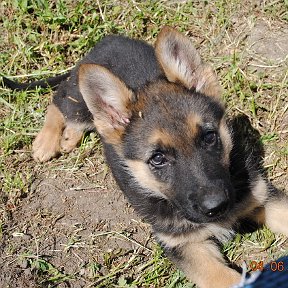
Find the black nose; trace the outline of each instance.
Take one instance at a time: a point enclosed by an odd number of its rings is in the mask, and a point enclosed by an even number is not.
[[[220,216],[220,215],[225,213],[229,205],[229,201],[225,198],[224,200],[223,198],[217,199],[213,198],[215,199],[205,199],[199,206],[199,207],[201,211],[205,216],[210,217]]]

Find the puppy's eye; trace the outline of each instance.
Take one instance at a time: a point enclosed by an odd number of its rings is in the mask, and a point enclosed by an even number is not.
[[[217,141],[217,133],[214,131],[209,131],[205,132],[205,133],[203,137],[204,137],[204,140],[205,144],[210,146],[215,144]]]
[[[154,153],[152,157],[149,159],[149,163],[153,166],[159,168],[164,166],[168,161],[168,160],[163,153],[159,152],[155,152],[157,153]]]

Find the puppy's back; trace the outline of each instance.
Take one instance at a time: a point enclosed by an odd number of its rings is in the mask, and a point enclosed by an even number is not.
[[[153,47],[143,41],[127,38],[129,37],[111,35],[106,37],[95,45],[95,46],[79,64],[97,64],[109,69],[112,73],[118,77],[130,88],[134,90],[139,89],[147,83],[155,80],[162,75],[159,65],[157,61]]]

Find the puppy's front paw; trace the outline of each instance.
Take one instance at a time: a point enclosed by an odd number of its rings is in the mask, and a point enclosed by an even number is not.
[[[53,131],[46,128],[43,128],[37,136],[33,143],[32,152],[33,150],[33,157],[35,161],[40,162],[45,162],[59,155],[60,151],[60,138],[59,134],[55,133]]]
[[[204,275],[203,274],[201,278],[196,279],[195,283],[196,282],[200,288],[230,288],[237,284],[239,284],[241,280],[241,274],[232,269],[231,269],[227,267],[216,267],[215,265],[215,271],[211,270],[214,269],[208,265],[207,270],[204,268],[203,272],[206,272],[206,276]]]

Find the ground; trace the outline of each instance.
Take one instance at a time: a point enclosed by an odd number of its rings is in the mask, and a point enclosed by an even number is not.
[[[40,90],[29,92],[12,92],[5,88],[0,88],[0,145],[0,270],[0,287],[193,287],[165,257],[153,238],[149,225],[145,224],[134,212],[115,183],[104,158],[102,148],[97,133],[92,133],[84,137],[80,147],[68,155],[64,155],[45,164],[36,164],[31,157],[31,144],[43,122],[46,108],[53,92]],[[17,1],[7,0],[0,3],[1,27],[0,56],[1,73],[7,76],[14,76],[20,81],[37,78],[39,79],[68,70],[98,41],[106,34],[118,33],[145,40],[153,44],[162,25],[172,25],[190,37],[205,60],[214,66],[223,87],[223,98],[226,102],[228,117],[245,116],[259,133],[265,150],[264,167],[268,178],[274,186],[286,193],[288,184],[287,174],[288,152],[287,140],[288,128],[288,64],[288,7],[287,1],[121,1]],[[252,233],[237,235],[234,240],[226,244],[223,250],[230,260],[240,265],[244,261],[269,261],[288,253],[288,240],[282,235],[275,235],[265,228]]]

